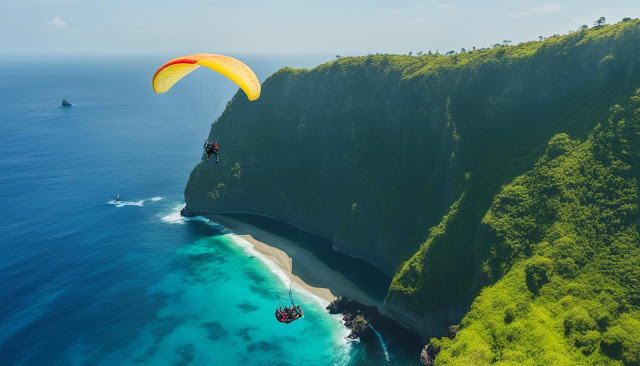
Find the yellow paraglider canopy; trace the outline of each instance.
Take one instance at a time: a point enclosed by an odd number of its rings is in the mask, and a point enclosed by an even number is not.
[[[177,58],[170,61],[165,64],[157,70],[153,78],[152,84],[155,93],[165,93],[178,81],[199,67],[204,66],[222,74],[238,85],[245,93],[250,101],[258,99],[261,92],[260,84],[254,72],[245,64],[234,58],[222,55],[212,54],[195,54]]]

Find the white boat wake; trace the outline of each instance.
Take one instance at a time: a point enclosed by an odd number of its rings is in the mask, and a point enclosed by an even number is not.
[[[164,198],[159,196],[155,196],[150,199],[146,199],[135,201],[112,200],[111,200],[106,203],[118,207],[131,206],[135,206],[142,207],[146,201],[155,202],[157,202],[163,200]]]
[[[107,202],[107,204],[114,205],[117,207],[132,206],[138,206],[140,207],[144,205],[145,200],[133,201],[122,201],[112,200]]]

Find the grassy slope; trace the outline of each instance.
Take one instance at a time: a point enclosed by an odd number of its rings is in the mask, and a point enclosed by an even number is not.
[[[446,338],[431,341],[443,349],[437,359],[439,364],[477,364],[490,363],[515,364],[638,364],[640,360],[640,280],[638,220],[638,156],[640,113],[637,95],[629,102],[625,112],[617,105],[609,113],[602,102],[618,101],[624,104],[630,88],[639,86],[636,79],[625,85],[625,80],[608,87],[612,98],[568,100],[565,110],[549,112],[544,128],[551,133],[565,132],[551,138],[545,152],[527,142],[535,139],[540,130],[522,131],[522,119],[527,123],[527,110],[498,111],[511,115],[510,125],[498,122],[464,125],[465,118],[479,123],[473,101],[469,100],[466,111],[453,110],[452,114],[467,155],[462,158],[461,164],[469,177],[459,198],[415,255],[400,268],[391,286],[387,300],[392,307],[399,302],[418,314],[445,304],[473,297],[473,282],[489,284],[475,300],[461,324],[462,330],[453,341]],[[625,60],[636,67],[638,34],[636,22],[576,33],[536,45],[528,44],[510,50],[515,58],[536,58],[541,51],[587,59],[590,53],[606,45],[613,52],[600,60],[600,66]],[[533,169],[504,187],[505,179],[527,171],[532,158],[543,155]],[[604,110],[612,116],[591,133],[586,133],[597,120],[607,120]],[[568,82],[581,82],[575,76],[565,72]],[[477,140],[465,145],[465,136],[475,136]],[[518,151],[518,147],[533,148],[529,154]],[[475,68],[488,67],[485,60]],[[492,202],[488,211],[487,199]]]
[[[640,364],[640,201],[638,181],[640,174],[640,89],[623,108],[619,105],[612,106],[608,120],[598,125],[585,141],[571,140],[567,134],[558,134],[551,139],[545,153],[532,170],[517,178],[500,191],[482,222],[481,244],[488,246],[490,254],[482,268],[488,276],[500,278],[496,283],[482,291],[461,323],[461,330],[454,339],[433,339],[432,343],[442,348],[436,359],[440,365],[459,364],[552,364],[557,365],[580,364]]]
[[[550,39],[544,42],[528,43],[520,46],[495,49],[476,55],[460,55],[458,62],[463,64],[460,74],[465,81],[457,101],[452,99],[451,111],[461,146],[456,156],[458,169],[467,179],[458,181],[461,199],[411,259],[405,262],[399,269],[390,288],[387,300],[392,308],[396,303],[404,305],[417,314],[454,303],[469,303],[475,296],[480,285],[499,280],[502,273],[481,272],[481,267],[491,253],[482,238],[481,221],[501,187],[528,170],[544,152],[546,142],[555,134],[565,132],[576,138],[584,138],[597,122],[605,119],[610,105],[621,102],[639,85],[636,62],[639,58],[640,22],[636,20]],[[563,93],[562,89],[577,88],[577,92]],[[440,66],[435,70],[446,73],[447,67]],[[477,91],[477,85],[484,87],[484,92]],[[538,82],[546,87],[537,87]],[[517,69],[516,64],[525,65]]]

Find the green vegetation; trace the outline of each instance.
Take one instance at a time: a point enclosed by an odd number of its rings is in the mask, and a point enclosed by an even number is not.
[[[639,365],[640,359],[640,196],[638,179],[640,175],[640,89],[624,108],[615,104],[607,121],[596,126],[592,134],[583,142],[572,140],[565,134],[556,135],[550,140],[546,152],[530,171],[516,179],[500,191],[482,221],[482,235],[477,244],[485,247],[489,255],[483,267],[487,277],[500,279],[482,291],[461,323],[461,330],[454,339],[432,339],[433,344],[442,348],[436,359],[439,365],[460,364],[581,364],[603,365],[612,364]]]
[[[379,55],[343,57],[309,70],[281,69],[264,82],[262,98],[249,104],[241,93],[235,96],[212,129],[211,136],[224,136],[224,159],[217,165],[200,163],[194,169],[184,193],[190,211],[246,212],[275,217],[332,240],[338,249],[368,260],[394,277],[386,299],[387,310],[426,337],[440,337],[451,324],[461,323],[456,338],[431,339],[441,350],[435,361],[440,364],[639,364],[640,248],[638,201],[640,100],[640,20],[629,19],[611,26],[600,19],[594,28],[583,27],[574,33],[511,46],[507,40],[490,49],[472,50],[446,56],[432,53],[404,56]],[[278,148],[265,149],[265,142]]]
[[[466,197],[459,205],[455,218],[438,238],[429,237],[412,258],[401,266],[392,283],[387,300],[388,304],[412,304],[415,314],[449,305],[470,303],[482,285],[496,281],[514,261],[501,251],[490,253],[483,244],[493,233],[483,231],[481,225],[495,195],[514,178],[532,168],[537,158],[545,153],[547,142],[551,140],[547,154],[560,154],[572,144],[566,132],[577,138],[585,138],[598,121],[606,118],[609,106],[622,101],[640,85],[639,75],[631,73],[629,68],[640,56],[640,22],[635,21],[573,33],[562,37],[554,37],[542,42],[530,42],[516,47],[505,47],[450,57],[437,57],[434,61],[413,74],[419,78],[430,70],[436,70],[441,79],[450,72],[458,72],[463,86],[456,99],[451,95],[450,116],[455,128],[457,147],[453,167],[456,171],[448,187],[457,187]],[[524,215],[513,222],[505,215],[495,222],[497,226],[509,227],[512,235],[537,229],[536,220],[543,220],[542,214],[528,209],[532,202],[519,200],[524,190],[519,185],[510,185],[503,193],[503,200],[518,200]],[[529,241],[514,243],[510,235],[505,237],[509,245],[521,246],[519,253],[531,255]],[[532,282],[538,275],[531,271]],[[412,292],[405,292],[404,288],[413,288]],[[459,70],[458,62],[466,66]],[[486,260],[491,255],[495,260]],[[452,58],[458,56],[456,64]],[[599,90],[585,90],[593,87]]]

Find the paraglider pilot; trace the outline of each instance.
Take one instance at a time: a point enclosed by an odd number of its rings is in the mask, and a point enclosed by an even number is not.
[[[215,142],[211,142],[205,141],[204,148],[207,155],[207,157],[206,161],[208,162],[211,154],[215,154],[216,162],[215,160],[216,165],[219,162],[218,157],[218,146],[217,141]]]

